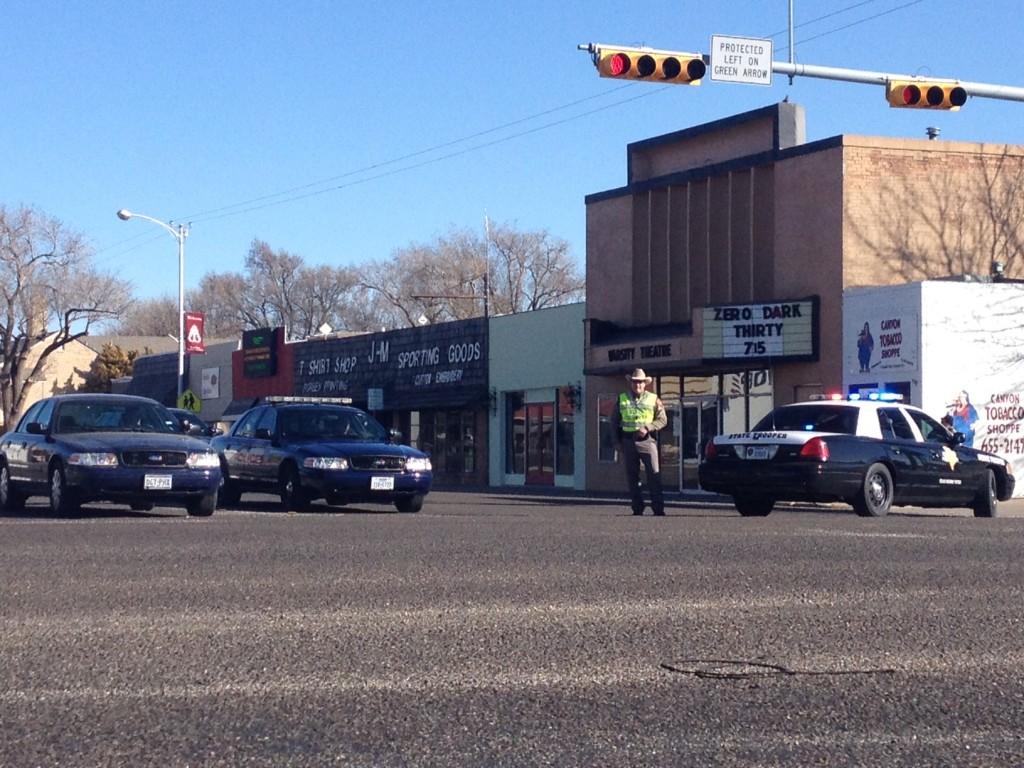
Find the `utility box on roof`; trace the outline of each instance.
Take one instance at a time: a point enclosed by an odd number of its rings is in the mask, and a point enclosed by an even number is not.
[[[846,392],[888,391],[903,394],[904,399],[938,418],[949,414],[956,430],[965,433],[969,445],[998,454],[1012,463],[1015,476],[1024,475],[1024,324],[1024,283],[950,279],[925,281],[896,286],[846,289],[843,302],[843,381]],[[1024,496],[1024,483],[1015,493]]]

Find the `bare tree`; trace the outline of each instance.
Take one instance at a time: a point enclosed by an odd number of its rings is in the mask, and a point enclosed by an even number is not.
[[[253,241],[245,261],[245,273],[209,273],[202,278],[198,290],[190,292],[188,300],[189,310],[204,312],[206,332],[211,336],[237,335],[247,328],[285,326],[291,338],[305,338],[316,333],[325,323],[335,329],[348,328],[349,319],[360,314],[352,311],[357,291],[353,270],[328,266],[308,267],[300,256],[281,250],[276,251],[259,239]]]
[[[31,380],[43,371],[51,353],[86,335],[94,325],[118,316],[131,302],[129,285],[112,276],[96,271],[91,264],[91,254],[79,234],[67,230],[60,221],[27,206],[11,211],[0,205],[0,351],[0,407],[5,425],[24,408]]]
[[[569,252],[568,242],[552,237],[547,231],[521,232],[506,226],[500,226],[491,232],[492,249],[497,255],[492,259],[498,277],[495,281],[498,310],[511,314],[567,304],[582,300],[585,288],[585,281]]]
[[[506,225],[491,228],[488,239],[473,231],[455,229],[427,245],[417,244],[395,251],[389,260],[371,263],[364,271],[361,285],[382,299],[386,323],[392,327],[416,325],[424,319],[431,323],[481,316],[485,308],[495,314],[511,314],[579,301],[584,297],[584,278],[570,254],[568,243],[543,231],[523,232]]]
[[[154,298],[134,300],[119,319],[111,325],[112,333],[130,336],[155,336],[176,335],[178,330],[178,298],[168,294]]]

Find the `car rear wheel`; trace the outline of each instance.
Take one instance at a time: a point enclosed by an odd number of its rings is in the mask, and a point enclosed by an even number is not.
[[[216,508],[218,495],[216,491],[198,498],[188,501],[186,505],[186,509],[189,516],[196,517],[206,517],[211,516]]]
[[[989,518],[998,516],[996,479],[994,472],[990,470],[986,470],[987,478],[985,488],[976,497],[972,506],[973,512],[975,517],[984,517]]]
[[[279,494],[284,511],[303,511],[309,508],[311,500],[308,493],[302,486],[297,468],[290,464],[283,467],[279,480]]]
[[[394,503],[397,510],[402,513],[416,513],[421,510],[424,502],[424,495],[419,494],[397,498]]]
[[[222,507],[226,505],[236,505],[240,502],[241,493],[240,489],[236,481],[230,479],[227,469],[226,463],[221,461],[221,483],[218,495],[219,502]]]
[[[73,514],[79,511],[80,505],[73,489],[68,487],[64,470],[60,465],[55,465],[50,472],[49,503],[51,513],[58,516],[65,516]]]
[[[14,483],[11,479],[8,466],[5,463],[0,466],[0,508],[7,510],[19,510],[24,508],[26,496],[17,489]]]
[[[764,497],[755,497],[735,496],[734,501],[737,510],[741,516],[767,516],[772,510],[775,503],[775,499]]]
[[[894,489],[891,474],[886,466],[880,463],[875,463],[869,466],[864,478],[860,492],[852,501],[853,508],[859,516],[874,517],[885,516],[890,510],[894,496]]]

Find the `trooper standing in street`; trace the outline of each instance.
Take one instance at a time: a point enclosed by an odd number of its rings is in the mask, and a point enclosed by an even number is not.
[[[642,516],[645,506],[640,478],[640,467],[642,463],[646,473],[646,482],[650,495],[653,514],[657,516],[665,515],[657,445],[654,434],[667,425],[667,415],[659,397],[646,389],[654,380],[638,367],[627,379],[630,383],[630,391],[619,394],[617,407],[613,413],[613,425],[619,438],[624,461],[633,514]]]

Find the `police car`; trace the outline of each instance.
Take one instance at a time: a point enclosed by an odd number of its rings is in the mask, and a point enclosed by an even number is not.
[[[870,397],[842,399],[838,396],[777,407],[749,432],[716,436],[707,444],[698,475],[703,489],[732,496],[737,509],[742,516],[766,516],[778,501],[847,502],[862,516],[883,516],[894,506],[967,507],[978,517],[996,517],[998,502],[1011,498],[1015,482],[1009,463],[1001,457],[963,445],[964,435],[950,431],[920,409],[902,403],[899,395],[872,393]]]
[[[350,406],[349,398],[312,398],[293,396],[272,396],[243,414],[228,434],[214,437],[209,445],[219,455],[223,484],[219,492],[222,504],[235,505],[243,492],[279,493],[283,507],[292,510],[307,509],[313,500],[324,497],[329,505],[363,502],[394,504],[399,512],[418,513],[432,484],[432,466],[427,454],[397,442],[401,435],[387,430],[366,412]]]

